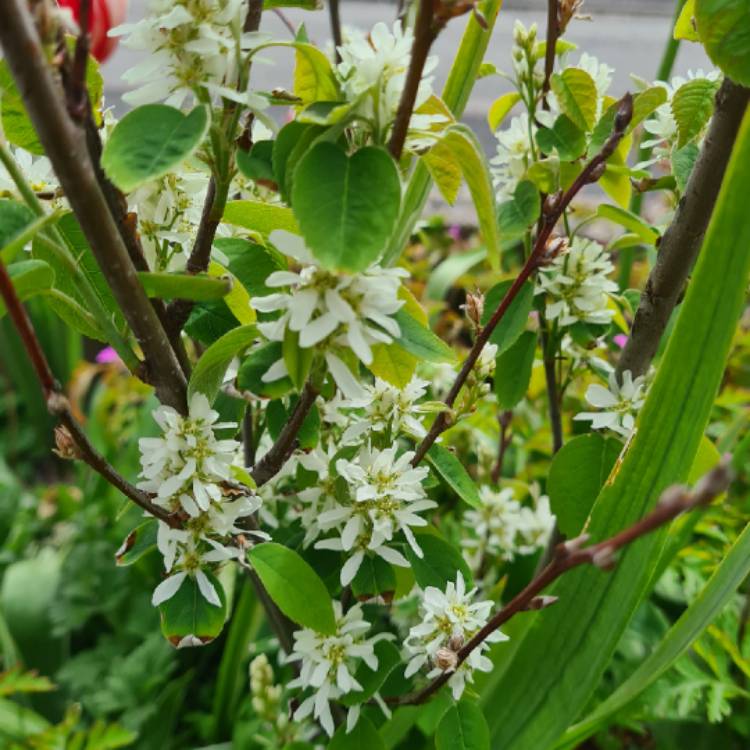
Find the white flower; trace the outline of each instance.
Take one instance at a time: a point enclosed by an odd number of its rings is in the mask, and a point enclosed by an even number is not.
[[[617,291],[618,287],[608,276],[615,268],[600,246],[590,241],[575,239],[566,253],[561,254],[541,270],[537,292],[546,294],[550,298],[546,307],[546,314],[549,319],[558,321],[559,325],[566,326],[581,322],[595,324],[608,324],[614,316],[614,311],[608,306],[609,295]]]
[[[488,342],[482,349],[474,367],[474,373],[477,380],[481,382],[494,375],[496,364],[498,346]]]
[[[363,385],[368,397],[360,401],[349,402],[349,406],[364,409],[364,414],[360,419],[355,418],[352,424],[345,431],[341,441],[346,444],[356,440],[369,431],[385,433],[394,439],[401,431],[418,438],[422,437],[427,433],[418,416],[420,410],[416,402],[425,395],[428,383],[414,376],[404,388],[398,388],[378,378],[373,385]]]
[[[365,446],[353,460],[338,459],[335,470],[348,482],[351,498],[346,504],[337,503],[336,508],[319,514],[318,525],[324,530],[336,528],[340,538],[324,539],[316,543],[315,548],[340,550],[351,554],[341,571],[341,583],[346,586],[353,580],[367,552],[376,554],[392,564],[407,567],[408,563],[401,553],[389,546],[398,532],[402,532],[414,553],[421,557],[422,552],[411,529],[428,523],[417,513],[436,507],[436,503],[428,499],[422,483],[429,471],[423,467],[411,467],[414,452],[406,452],[397,458],[397,445],[381,451]]]
[[[596,384],[591,384],[586,391],[585,397],[588,403],[603,411],[591,412],[581,412],[574,417],[575,420],[591,420],[593,429],[610,429],[626,437],[630,435],[635,423],[635,416],[645,401],[646,380],[644,375],[633,379],[629,370],[622,373],[622,384],[619,383],[614,372],[609,377],[609,388]]]
[[[219,413],[213,410],[204,394],[195,393],[190,400],[188,417],[184,417],[171,407],[161,405],[153,414],[164,435],[158,438],[143,438],[139,440],[142,469],[139,488],[156,494],[155,502],[173,511],[180,507],[193,518],[208,510],[212,502],[219,502],[222,498],[220,484],[232,478],[231,467],[239,445],[235,440],[218,440],[213,432],[218,429],[237,427],[235,423],[217,423]]]
[[[497,629],[479,646],[473,650],[461,665],[455,668],[455,654],[487,623],[493,607],[493,601],[472,602],[476,589],[466,592],[462,575],[458,571],[455,584],[449,581],[444,592],[434,587],[426,587],[420,605],[421,624],[412,627],[404,644],[410,659],[405,671],[407,679],[426,665],[433,667],[426,676],[431,680],[446,671],[453,671],[448,681],[455,701],[460,698],[467,682],[472,684],[474,670],[490,672],[494,665],[484,654],[491,644],[508,640],[507,636]]]
[[[536,130],[535,126],[531,125],[527,112],[512,118],[507,129],[498,131],[495,135],[498,142],[497,154],[490,162],[493,179],[497,192],[498,200],[504,200],[510,196],[518,181],[523,177],[532,159],[532,147],[530,137],[530,129]]]
[[[145,59],[123,75],[124,80],[141,87],[123,96],[125,100],[134,105],[166,100],[168,104],[179,107],[192,95],[197,98],[200,90],[223,96],[231,92],[232,97],[239,96],[236,87],[241,52],[256,46],[262,37],[257,34],[243,34],[242,27],[247,11],[247,4],[242,0],[150,0],[146,17],[136,23],[123,24],[109,31],[109,36],[124,36],[122,44],[133,49],[147,51]]]
[[[11,154],[29,186],[35,193],[44,195],[46,199],[54,199],[52,206],[56,208],[62,204],[62,199],[55,197],[59,189],[59,183],[48,158],[44,156],[35,156],[20,147],[14,149],[10,147]],[[17,187],[4,166],[0,165],[0,195],[7,193],[14,196],[20,197]]]
[[[516,525],[517,533],[519,537],[517,551],[521,555],[529,555],[546,546],[549,539],[555,527],[556,518],[551,512],[549,498],[545,495],[536,498],[534,508],[522,505]]]
[[[373,123],[376,139],[380,142],[385,142],[388,130],[396,114],[409,67],[413,40],[412,30],[397,21],[391,31],[385,23],[377,22],[368,36],[356,30],[345,30],[345,42],[338,48],[341,60],[335,71],[342,90],[349,102],[357,102],[357,112]],[[431,55],[425,63],[414,109],[418,109],[432,94],[431,75],[437,65],[437,57]],[[410,127],[426,131],[435,118],[423,115],[412,115]]]
[[[346,398],[362,399],[365,394],[356,377],[336,352],[335,347],[348,347],[366,365],[373,363],[372,344],[389,343],[400,336],[400,328],[393,316],[404,305],[398,294],[401,278],[409,274],[404,269],[392,268],[385,269],[375,265],[358,275],[328,271],[317,265],[300,237],[281,230],[271,232],[270,240],[283,252],[299,262],[299,271],[275,271],[265,280],[268,287],[289,287],[289,291],[254,298],[251,305],[260,312],[281,312],[276,320],[257,324],[258,328],[271,341],[283,341],[287,329],[299,334],[299,346],[323,351],[330,373]],[[288,374],[283,360],[278,360],[263,377],[263,381],[270,382]]]
[[[360,605],[353,605],[344,616],[340,602],[333,601],[336,618],[336,634],[324,635],[308,628],[294,632],[294,649],[287,659],[288,662],[300,662],[300,673],[298,678],[289,683],[290,688],[314,689],[315,693],[303,701],[294,713],[294,721],[300,721],[312,713],[330,737],[335,730],[329,703],[351,692],[363,689],[354,676],[362,661],[373,671],[378,668],[378,659],[373,646],[387,635],[380,635],[368,639],[364,637],[371,625],[364,619]]]

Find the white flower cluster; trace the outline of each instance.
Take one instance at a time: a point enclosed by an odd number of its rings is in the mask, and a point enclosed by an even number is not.
[[[469,533],[463,544],[470,553],[474,567],[478,568],[486,556],[497,557],[507,561],[512,561],[517,554],[522,556],[532,554],[546,545],[554,527],[555,517],[550,510],[549,500],[546,495],[536,499],[534,507],[524,506],[515,499],[514,490],[507,488],[497,491],[486,485],[480,488],[481,508],[471,509],[464,513],[463,522]]]
[[[402,277],[409,275],[404,269],[394,268],[385,269],[375,265],[359,274],[334,273],[318,266],[301,238],[282,230],[271,232],[270,239],[276,247],[300,264],[299,271],[276,271],[265,280],[268,287],[289,287],[289,291],[253,298],[252,306],[263,313],[281,312],[276,320],[257,324],[259,329],[270,341],[283,341],[287,330],[299,333],[299,347],[322,349],[330,373],[345,396],[352,399],[364,399],[366,395],[357,378],[335,351],[335,347],[347,347],[367,366],[373,361],[371,346],[378,343],[390,343],[400,336],[400,327],[392,316],[404,305],[398,294]],[[263,377],[264,382],[271,382],[287,375],[287,369],[283,359],[272,365]]]
[[[214,606],[221,605],[217,592],[203,569],[239,556],[242,550],[224,543],[227,537],[242,530],[236,527],[237,520],[255,512],[261,503],[257,497],[249,493],[232,500],[226,500],[222,484],[233,479],[231,468],[239,447],[237,441],[216,439],[215,430],[236,427],[234,423],[217,423],[218,413],[212,409],[205,395],[196,392],[190,400],[188,416],[183,416],[171,407],[161,405],[154,413],[154,418],[164,434],[160,437],[139,439],[142,470],[138,488],[154,494],[153,502],[171,512],[186,517],[183,529],[175,529],[160,521],[158,530],[157,545],[164,558],[165,571],[170,574],[154,591],[152,603],[156,606],[175,595],[187,576],[193,577],[205,599]]]
[[[448,682],[455,700],[461,698],[467,682],[472,684],[474,671],[490,672],[494,664],[483,654],[490,648],[490,644],[505,641],[509,638],[497,629],[492,633],[458,666],[456,653],[487,623],[493,607],[493,601],[472,602],[477,589],[467,591],[463,577],[459,571],[455,584],[449,581],[444,592],[434,587],[426,587],[420,605],[421,624],[412,627],[404,644],[410,659],[405,672],[407,678],[415,674],[425,665],[432,667],[426,676],[431,679],[445,672],[452,672]]]
[[[596,243],[576,238],[567,251],[561,254],[541,270],[537,292],[546,294],[549,298],[546,308],[546,315],[551,320],[556,320],[560,326],[568,326],[579,322],[603,325],[609,324],[616,313],[609,307],[609,295],[618,290],[617,284],[607,277],[615,268],[602,248]]]
[[[410,466],[414,452],[406,452],[398,456],[396,445],[380,451],[365,445],[352,460],[340,458],[336,463],[336,472],[347,481],[350,497],[345,500],[335,498],[331,509],[318,514],[317,524],[322,533],[335,529],[338,536],[319,540],[314,547],[346,552],[349,556],[341,571],[341,585],[348,585],[354,578],[367,554],[374,554],[397,566],[408,567],[409,563],[403,555],[391,545],[396,535],[401,532],[416,555],[422,557],[422,552],[412,531],[412,527],[426,526],[427,522],[418,514],[435,507],[437,503],[428,499],[422,483],[428,474],[427,468]]]
[[[599,384],[590,384],[586,392],[585,397],[589,404],[601,410],[596,412],[581,412],[574,417],[575,420],[591,420],[593,429],[610,429],[627,438],[632,431],[635,423],[635,417],[645,401],[646,383],[646,376],[640,376],[632,379],[632,374],[629,370],[622,373],[622,383],[613,372],[609,375],[608,389]]]
[[[368,36],[356,30],[345,30],[345,41],[338,49],[341,61],[335,70],[340,86],[348,101],[357,103],[357,110],[360,115],[371,122],[376,141],[385,142],[391,124],[395,117],[409,66],[414,32],[397,21],[391,31],[385,23],[377,22]],[[438,60],[436,56],[430,56],[426,61],[415,104],[416,110],[432,95],[432,73],[437,66]],[[410,121],[410,129],[425,130],[436,120],[433,116],[415,114]]]
[[[293,717],[295,721],[300,721],[312,714],[330,736],[334,733],[334,724],[329,702],[338,699],[351,692],[364,689],[354,676],[361,662],[374,672],[378,667],[378,659],[374,651],[375,644],[389,635],[381,634],[368,639],[364,637],[371,625],[363,618],[362,608],[355,604],[343,615],[340,602],[333,601],[337,629],[335,635],[325,635],[308,628],[295,632],[293,650],[286,661],[300,663],[300,676],[288,684],[290,688],[314,689],[315,693],[304,700],[296,710]],[[355,725],[359,714],[358,706],[350,710],[347,722],[349,730]]]
[[[123,75],[124,81],[141,87],[124,95],[123,100],[135,105],[165,100],[169,105],[181,107],[192,94],[198,101],[205,101],[207,94],[231,98],[246,104],[251,103],[248,92],[236,92],[237,79],[242,52],[258,43],[258,35],[243,33],[242,29],[248,6],[243,0],[149,0],[147,16],[136,23],[127,23],[110,30],[109,36],[125,36],[122,43],[127,47],[148,53],[142,61]]]
[[[49,159],[44,156],[35,156],[20,147],[16,148],[8,147],[17,166],[31,189],[37,194],[41,194],[48,200],[53,200],[52,206],[56,208],[62,204],[63,199],[58,196],[59,184]],[[0,197],[9,196],[21,199],[17,186],[3,165],[0,165]]]

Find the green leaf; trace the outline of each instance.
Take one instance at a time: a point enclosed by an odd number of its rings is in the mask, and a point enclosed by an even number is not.
[[[127,193],[144,183],[159,178],[174,169],[193,153],[203,140],[208,130],[210,120],[207,106],[199,106],[186,115],[179,110],[163,104],[147,104],[132,110],[116,125],[106,142],[102,155],[102,166],[110,179],[118,188]]]
[[[420,558],[408,545],[405,549],[405,553],[411,565],[417,584],[423,589],[432,586],[444,591],[449,582],[456,583],[457,573],[461,573],[468,590],[473,585],[471,572],[466,562],[458,549],[453,545],[435,533],[414,530],[417,541],[424,555]]]
[[[594,81],[587,72],[578,68],[572,67],[553,75],[550,82],[551,87],[560,105],[562,111],[580,131],[588,132],[593,128],[596,118],[598,95]]]
[[[704,78],[698,78],[689,81],[682,85],[674,94],[671,104],[672,113],[677,123],[679,136],[677,147],[681,148],[698,136],[701,132],[710,118],[714,107],[714,97],[718,88],[718,83]]]
[[[401,655],[398,648],[389,640],[382,640],[375,644],[374,650],[378,660],[378,666],[376,670],[372,670],[362,661],[355,674],[355,678],[364,690],[349,692],[341,698],[341,703],[345,706],[350,706],[362,703],[369,700],[381,687],[393,671],[402,664]]]
[[[242,175],[249,179],[256,181],[276,182],[272,164],[273,140],[264,140],[254,143],[249,152],[238,148],[236,155],[237,166]]]
[[[626,209],[609,204],[600,204],[597,209],[596,215],[616,223],[623,227],[629,231],[639,235],[646,244],[655,245],[658,241],[660,237],[659,231],[654,227],[649,224],[636,214]]]
[[[35,216],[27,206],[14,200],[2,199],[0,203],[0,258],[7,266],[14,258],[14,254],[6,249],[12,241],[21,235],[34,220]]]
[[[264,0],[263,5],[264,10],[276,8],[284,8],[291,7],[300,8],[306,10],[318,10],[322,8],[322,2],[319,0]]]
[[[300,449],[305,450],[310,450],[318,444],[320,431],[320,416],[317,408],[314,404],[303,421],[297,437]],[[271,401],[267,408],[266,413],[268,429],[272,439],[276,440],[287,422],[297,402],[296,395],[291,401],[288,412],[280,400]]]
[[[684,481],[699,445],[721,380],[740,313],[743,309],[750,266],[750,224],[747,220],[747,195],[750,191],[750,116],[745,115],[700,256],[658,370],[636,424],[637,430],[613,476],[599,495],[588,520],[587,531],[595,541],[604,539],[627,527],[652,509],[662,491],[673,483]],[[633,614],[649,588],[668,531],[661,528],[623,551],[614,570],[607,573],[587,568],[568,572],[549,592],[560,597],[557,605],[535,616],[503,675],[483,698],[494,708],[489,718],[494,746],[531,750],[552,745],[585,708]]]
[[[534,287],[532,283],[526,282],[507,309],[505,313],[490,337],[490,341],[498,346],[498,355],[507,350],[520,336],[524,330],[533,305]],[[490,289],[485,298],[484,310],[481,320],[482,326],[486,325],[500,304],[513,283],[512,279],[499,283]]]
[[[427,166],[435,177],[435,159],[445,164],[453,161],[458,164],[471,194],[477,216],[480,232],[487,248],[488,257],[495,268],[499,267],[500,249],[500,237],[496,217],[495,191],[482,146],[471,129],[462,124],[454,124],[445,130],[439,142],[428,153]]]
[[[668,95],[664,86],[652,86],[638,93],[633,100],[633,115],[629,124],[626,132],[630,133],[644,120],[663,104],[667,101]]]
[[[336,101],[342,98],[329,59],[326,54],[311,44],[297,42],[293,44],[295,49],[294,94],[306,103],[321,101]]]
[[[237,320],[223,300],[218,302],[196,303],[185,326],[185,330],[188,335],[207,346],[212,344],[223,335],[237,326]]]
[[[434,444],[428,451],[427,458],[430,463],[445,482],[457,495],[469,505],[476,508],[482,507],[478,489],[461,462],[450,450],[438,444]]]
[[[233,358],[239,355],[257,339],[257,328],[253,325],[246,325],[234,329],[225,334],[205,350],[193,370],[188,386],[188,397],[198,392],[206,395],[210,402],[214,400],[222,384],[227,369]]]
[[[515,342],[497,357],[494,381],[494,391],[498,400],[498,406],[504,410],[512,409],[523,399],[528,389],[531,378],[537,341],[537,333],[532,331],[525,331]]]
[[[59,318],[72,328],[85,336],[106,343],[107,338],[101,329],[97,320],[74,299],[56,288],[52,288],[42,293],[51,308]]]
[[[16,293],[20,300],[23,301],[50,289],[54,282],[55,276],[53,269],[45,262],[38,260],[25,260],[16,262],[7,268]],[[7,310],[4,302],[0,299],[0,317],[4,316]]]
[[[226,597],[220,582],[211,572],[203,570],[205,574],[218,594],[221,603],[218,607],[208,602],[200,592],[196,579],[191,576],[187,576],[176,593],[158,606],[160,612],[162,633],[173,646],[178,646],[185,638],[196,639],[204,645],[211,642],[220,634],[227,616]]]
[[[487,722],[482,711],[477,704],[471,701],[464,699],[449,708],[439,723],[435,737],[436,750],[490,750],[490,737]]]
[[[699,146],[694,143],[689,143],[681,148],[673,148],[671,156],[671,161],[672,171],[674,175],[676,188],[682,193],[685,191],[691,174],[700,152]]]
[[[22,671],[19,665],[5,671],[0,672],[0,696],[4,697],[7,696],[21,693],[26,694],[48,692],[52,691],[56,689],[55,685],[46,677],[38,675],[35,671]]]
[[[309,248],[318,261],[327,268],[357,272],[365,269],[379,258],[392,229],[398,214],[400,200],[400,181],[395,162],[385,150],[373,147],[364,147],[349,157],[343,149],[333,143],[319,142],[303,157],[296,170],[292,193],[294,210],[302,233]]]
[[[403,388],[412,380],[418,361],[416,357],[397,344],[392,344],[377,344],[372,347],[373,360],[368,368],[373,375],[399,388]]]
[[[117,566],[130,566],[139,560],[147,553],[156,548],[158,526],[158,522],[152,519],[142,523],[129,533],[115,554],[115,558]]]
[[[449,362],[455,360],[455,355],[452,349],[448,346],[428,328],[420,323],[402,308],[393,316],[398,323],[402,334],[397,341],[398,345],[419,359],[430,362]]]
[[[139,272],[138,277],[146,292],[150,298],[170,299],[182,299],[198,301],[206,301],[222,299],[231,291],[232,286],[230,278],[218,278],[205,275],[195,275],[183,273],[157,272]]]
[[[366,555],[351,585],[353,594],[359,601],[366,601],[380,594],[387,601],[392,600],[396,587],[396,578],[392,566],[380,557],[376,555]]]
[[[498,208],[498,221],[501,234],[504,239],[517,239],[524,235],[528,228],[534,224],[540,216],[541,204],[539,193],[534,183],[529,180],[522,180],[516,187],[512,198],[502,203]],[[544,162],[536,162],[541,165]]]
[[[260,578],[269,595],[283,613],[297,624],[327,635],[336,633],[336,624],[332,602],[324,583],[310,565],[294,551],[277,543],[266,542],[255,546],[248,553],[248,559]]]
[[[244,239],[229,237],[215,239],[214,246],[229,260],[227,268],[231,273],[242,285],[251,297],[269,295],[273,290],[264,283],[271,273],[278,270],[286,269],[285,259],[271,247],[267,247]]]
[[[369,719],[365,716],[360,716],[356,726],[349,734],[346,730],[346,721],[341,725],[333,737],[328,745],[328,750],[385,750],[385,745],[377,730]]]
[[[559,529],[565,536],[572,538],[580,534],[597,497],[623,449],[622,443],[615,438],[603,436],[599,433],[589,433],[574,438],[565,444],[554,457],[549,472],[547,483],[547,493],[550,499],[551,510],[556,515]]]
[[[675,25],[673,36],[674,40],[684,40],[694,42],[699,42],[700,40],[694,21],[695,9],[695,0],[686,0],[680,12]]]
[[[750,4],[745,0],[695,0],[695,10],[694,15],[698,34],[712,62],[736,83],[745,86],[750,86]]]
[[[449,205],[453,205],[456,201],[463,177],[463,173],[460,162],[450,147],[441,141],[439,141],[422,155],[422,160],[441,195]]]
[[[490,130],[494,133],[512,109],[521,99],[521,95],[516,91],[512,91],[502,95],[492,103],[487,115],[487,119]]]
[[[274,143],[272,155],[272,164],[276,181],[279,186],[282,197],[289,204],[292,190],[294,172],[300,160],[319,136],[326,131],[326,127],[314,124],[306,124],[294,120],[281,128]]]
[[[750,526],[747,526],[736,540],[700,593],[669,630],[656,647],[631,675],[590,714],[577,724],[569,728],[559,743],[560,747],[575,747],[593,733],[615,714],[627,706],[662,675],[679,657],[683,655],[727,605],[741,583],[750,573]]]
[[[271,342],[253,350],[242,363],[237,378],[237,386],[242,390],[246,390],[264,398],[278,398],[293,390],[293,384],[289,376],[267,383],[262,381],[262,377],[273,364],[282,358],[282,346],[280,342]]]
[[[570,118],[563,114],[556,119],[552,128],[540,127],[535,138],[541,150],[546,154],[552,154],[555,150],[562,161],[573,161],[579,158],[585,153],[587,144],[586,136],[583,130],[576,126]]]

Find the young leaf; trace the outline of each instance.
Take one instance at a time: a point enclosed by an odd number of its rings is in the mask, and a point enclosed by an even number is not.
[[[672,113],[678,126],[679,140],[677,146],[681,148],[698,136],[708,121],[713,111],[715,95],[718,87],[718,83],[704,78],[697,78],[684,83],[674,94],[671,104]]]
[[[332,601],[324,583],[310,565],[294,551],[277,543],[266,542],[255,546],[248,553],[248,559],[260,578],[269,595],[284,614],[299,625],[310,628],[320,633],[330,635],[336,633],[336,625]]]
[[[385,745],[377,730],[369,719],[365,716],[360,716],[357,724],[351,732],[347,732],[346,721],[341,725],[333,737],[328,745],[328,750],[385,750]]]
[[[355,152],[350,158],[342,148],[332,143],[322,142],[315,145],[303,158],[296,169],[292,193],[292,201],[302,234],[316,259],[327,268],[340,269],[356,272],[364,270],[380,256],[398,215],[400,200],[400,181],[396,164],[388,153],[380,148],[366,147]]]
[[[750,4],[746,0],[696,0],[694,15],[698,34],[711,60],[735,83],[750,87]]]
[[[620,225],[629,231],[638,234],[646,244],[655,245],[660,237],[658,230],[646,222],[639,216],[626,209],[620,207],[607,204],[600,204],[597,209],[597,216],[610,220]]]
[[[194,152],[207,133],[210,120],[207,107],[198,106],[185,116],[180,110],[162,104],[147,104],[132,110],[115,126],[104,147],[101,163],[110,180],[121,190],[127,193],[144,183],[161,177],[176,167]]]
[[[492,184],[492,180],[483,150],[474,133],[463,124],[455,124],[446,129],[436,148],[444,155],[443,162],[453,158],[460,167],[472,197],[477,215],[480,232],[487,247],[488,256],[494,267],[499,267],[500,249],[500,238],[496,218],[495,192]]]
[[[532,331],[525,331],[515,342],[497,357],[494,381],[494,391],[498,400],[498,406],[504,410],[512,409],[523,399],[528,389],[531,378],[537,341],[537,333]]]
[[[328,56],[311,44],[294,42],[296,61],[294,75],[294,94],[306,103],[321,101],[338,101],[341,96]]]
[[[553,459],[548,476],[547,487],[552,512],[556,515],[559,529],[565,536],[572,538],[580,534],[593,504],[623,449],[622,443],[615,438],[603,436],[599,433],[591,433],[573,438],[560,449]]]
[[[583,155],[586,150],[587,143],[584,131],[577,127],[570,118],[563,114],[558,117],[551,128],[542,127],[538,130],[536,138],[540,149],[546,154],[552,154],[555,150],[562,161],[574,161]]]
[[[750,175],[746,168],[750,155],[750,116],[745,115],[696,268],[658,370],[636,425],[637,430],[615,472],[600,494],[589,517],[587,531],[594,540],[605,539],[648,513],[665,487],[684,480],[705,429],[744,302],[750,265],[750,224],[746,220]],[[558,604],[537,617],[517,647],[509,666],[485,697],[494,708],[489,718],[494,746],[528,750],[552,745],[585,707],[612,656],[624,630],[652,582],[652,571],[660,556],[667,529],[647,535],[621,553],[615,570],[605,573],[588,567],[567,573],[549,592],[560,597]],[[538,643],[545,643],[544,653],[539,652]]]
[[[533,305],[534,287],[532,283],[526,282],[505,313],[503,317],[492,333],[490,341],[498,346],[498,355],[509,348],[520,336],[524,330]],[[484,310],[481,321],[482,325],[486,325],[512,285],[513,281],[509,280],[499,283],[490,289],[485,298]]]
[[[541,203],[539,193],[535,184],[530,179],[525,179],[517,184],[512,198],[500,204],[498,208],[498,221],[502,239],[518,239],[526,232],[528,228],[536,222],[539,217],[541,209]],[[545,162],[537,162],[536,165],[541,165]]]
[[[196,645],[196,642],[204,645],[212,641],[220,634],[227,616],[225,593],[218,579],[208,571],[203,571],[218,595],[221,603],[218,607],[208,602],[200,591],[197,581],[193,576],[188,575],[183,581],[176,593],[158,606],[161,618],[161,628],[164,635],[172,645],[178,647],[184,641],[190,645]]]
[[[256,232],[265,238],[274,230],[281,229],[294,233],[299,233],[299,229],[291,209],[281,206],[248,200],[236,200],[227,203],[222,220],[223,222],[237,226]]]
[[[666,89],[662,86],[652,86],[637,94],[633,100],[633,114],[630,123],[626,132],[630,133],[644,120],[663,104],[667,101],[668,95]]]
[[[598,95],[594,81],[587,72],[579,68],[571,67],[553,75],[550,84],[563,112],[580,131],[588,132],[593,128],[596,117]]]
[[[676,186],[680,193],[684,193],[694,166],[700,152],[699,146],[694,143],[689,143],[681,148],[673,148],[671,156],[671,164]]]
[[[427,459],[450,488],[463,500],[471,506],[476,508],[481,507],[481,501],[477,487],[458,458],[449,450],[438,444],[434,444],[427,453]]]
[[[404,388],[411,380],[416,369],[418,359],[399,345],[395,344],[377,344],[372,347],[373,361],[367,368],[377,377],[399,388]]]
[[[490,750],[490,737],[487,722],[482,711],[476,703],[463,699],[448,709],[439,723],[435,737],[436,750]]]
[[[221,299],[231,291],[232,287],[230,278],[217,278],[206,275],[198,275],[162,272],[139,272],[138,277],[146,292],[150,298],[172,299],[182,299],[198,301],[207,301]]]
[[[673,36],[676,40],[683,40],[694,42],[700,42],[700,38],[697,31],[694,20],[696,0],[686,0],[680,12],[675,25]]]
[[[227,369],[233,358],[239,355],[253,343],[257,337],[257,328],[253,325],[246,325],[234,329],[225,334],[210,346],[205,351],[198,361],[192,373],[188,386],[188,395],[191,396],[195,393],[204,393],[212,403],[221,386]]]
[[[129,533],[115,554],[115,561],[118,566],[128,566],[133,564],[143,557],[147,553],[156,548],[158,525],[157,521],[151,519],[142,523]]]
[[[453,350],[449,347],[427,327],[422,325],[403,308],[394,316],[401,330],[401,336],[397,341],[398,345],[419,359],[430,362],[454,361],[455,357]]]
[[[487,115],[487,119],[490,130],[493,134],[502,123],[505,118],[512,109],[521,99],[521,95],[518,92],[514,91],[505,94],[501,96],[492,103]]]
[[[460,571],[468,589],[472,587],[472,576],[469,568],[459,550],[443,538],[434,533],[415,531],[417,542],[424,556],[420,557],[408,546],[404,550],[411,565],[417,583],[422,589],[432,586],[444,591],[448,582],[456,582],[457,573]]]

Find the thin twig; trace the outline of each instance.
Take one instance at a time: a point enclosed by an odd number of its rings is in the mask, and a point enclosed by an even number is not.
[[[339,50],[343,42],[339,6],[339,0],[328,0],[329,16],[332,36],[335,48],[335,60],[337,64],[341,62],[341,56]]]
[[[68,401],[53,374],[39,342],[31,322],[14,288],[9,274],[4,264],[0,261],[0,293],[40,383],[47,407],[50,413],[59,419],[65,430],[55,432],[59,448],[65,451],[66,457],[81,459],[138,506],[160,520],[174,527],[180,527],[179,522],[164,509],[152,503],[148,495],[132,485],[113,468],[91,443],[80,425],[73,415]]]
[[[3,50],[36,131],[93,252],[97,262],[145,356],[144,378],[154,385],[159,399],[184,413],[186,409],[186,380],[164,330],[140,282],[97,180],[82,132],[70,118],[58,84],[49,66],[27,4],[24,0],[8,0],[5,4],[0,34]]]
[[[574,567],[590,564],[605,570],[610,570],[616,565],[616,552],[649,533],[667,524],[683,513],[707,505],[727,489],[733,477],[728,455],[698,482],[692,491],[683,485],[676,485],[668,488],[663,492],[655,509],[642,519],[607,540],[588,546],[588,534],[558,545],[551,561],[530,583],[507,604],[496,612],[484,626],[457,652],[457,668],[493,633],[519,612],[538,608],[539,594],[552,583]],[[402,705],[422,704],[450,679],[453,672],[443,672],[423,689],[415,693],[397,698],[392,702]]]
[[[492,481],[496,484],[499,482],[502,472],[505,457],[507,449],[511,442],[511,434],[510,429],[513,415],[512,411],[508,410],[501,413],[498,417],[499,432],[497,460],[491,474]]]
[[[318,395],[318,391],[311,382],[307,381],[302,390],[291,416],[279,435],[275,443],[268,451],[256,464],[251,473],[257,485],[261,486],[275,476],[296,448],[298,434]]]
[[[409,66],[406,79],[399,103],[389,144],[389,149],[396,162],[401,157],[424,69],[430,49],[442,26],[434,16],[433,7],[433,0],[420,0],[414,30],[414,38]]]
[[[444,401],[446,409],[437,415],[428,433],[417,448],[411,463],[415,466],[422,460],[439,435],[449,426],[448,416],[460,392],[491,335],[526,282],[537,269],[545,263],[548,244],[555,226],[567,207],[584,186],[599,179],[603,173],[607,160],[612,154],[623,137],[632,117],[632,97],[627,93],[620,101],[612,133],[598,154],[591,159],[567,191],[546,201],[534,247],[519,274],[510,287],[487,323],[477,336],[476,340]]]
[[[545,110],[549,110],[548,96],[550,89],[550,82],[554,70],[556,50],[556,46],[560,31],[559,16],[559,0],[548,0],[547,30],[544,77],[542,89],[542,105]]]
[[[716,108],[700,153],[671,224],[661,239],[657,259],[640,300],[629,337],[617,364],[618,378],[628,369],[635,378],[646,372],[656,352],[671,315],[684,289],[689,274],[700,251],[739,128],[750,97],[750,91],[725,78],[716,98]]]

